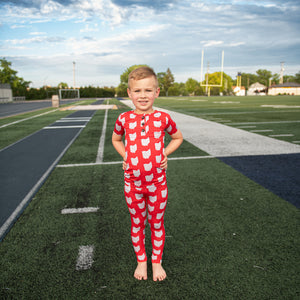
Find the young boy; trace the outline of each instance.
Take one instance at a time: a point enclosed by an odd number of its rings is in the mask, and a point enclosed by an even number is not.
[[[125,197],[131,218],[131,237],[138,264],[133,277],[139,280],[147,280],[147,258],[145,250],[145,229],[147,213],[151,231],[153,281],[163,281],[166,277],[166,273],[161,264],[165,239],[164,216],[168,194],[166,179],[167,157],[179,147],[183,140],[181,132],[177,128],[175,123],[167,113],[159,111],[153,109],[154,100],[158,97],[160,91],[156,75],[152,69],[147,67],[140,67],[129,74],[127,93],[135,106],[135,110],[122,113],[117,119],[112,137],[112,143],[116,150],[123,158],[124,179],[125,183],[124,189]],[[164,148],[164,142],[165,130],[169,133],[172,139],[166,148]],[[122,137],[125,133],[125,144],[123,143]]]

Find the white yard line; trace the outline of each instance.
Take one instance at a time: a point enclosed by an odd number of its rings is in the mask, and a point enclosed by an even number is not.
[[[300,120],[297,120],[293,121],[275,121],[259,122],[249,122],[233,123],[229,123],[225,125],[250,125],[254,124],[252,125],[261,124],[281,124],[296,123],[300,123]]]
[[[255,132],[253,133],[258,132],[271,132],[274,130],[265,129],[267,130],[250,130],[250,132]]]
[[[290,137],[295,135],[292,134],[277,134],[273,135],[268,135],[271,137]]]
[[[108,109],[106,109],[105,114],[105,115],[103,123],[102,132],[99,143],[98,151],[96,159],[96,163],[99,163],[103,161],[104,150],[105,136],[106,132],[107,122]]]
[[[63,209],[61,210],[61,214],[73,214],[88,213],[97,212],[99,209],[99,207],[87,207],[83,208],[69,208]]]
[[[76,270],[87,270],[91,268],[94,261],[93,259],[94,251],[94,247],[93,245],[89,245],[87,246],[80,246],[76,265]]]

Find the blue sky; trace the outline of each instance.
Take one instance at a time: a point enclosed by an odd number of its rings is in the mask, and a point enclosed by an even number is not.
[[[61,81],[73,86],[73,62],[75,62],[75,76],[76,86],[117,86],[120,81],[120,75],[129,67],[135,64],[148,64],[157,72],[165,72],[169,67],[177,82],[184,82],[191,77],[200,81],[201,69],[201,54],[204,49],[204,65],[210,64],[210,73],[221,70],[221,52],[225,50],[224,71],[235,79],[237,72],[255,73],[259,69],[266,69],[276,73],[280,73],[280,62],[285,62],[285,75],[293,75],[300,71],[300,0],[287,1],[277,0],[260,1],[182,0],[53,0],[0,0],[0,57],[12,62],[12,68],[18,71],[18,75],[28,81],[32,81],[32,88],[47,85],[57,86]]]

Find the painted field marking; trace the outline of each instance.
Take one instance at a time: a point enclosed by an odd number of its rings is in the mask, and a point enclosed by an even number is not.
[[[57,123],[62,123],[77,122],[87,122],[91,119],[83,119],[79,118],[81,119],[61,119],[54,122]]]
[[[250,132],[255,132],[253,133],[258,132],[271,132],[274,130],[250,130]]]
[[[300,120],[297,120],[293,121],[276,121],[260,122],[247,122],[235,123],[231,123],[225,125],[246,125],[263,124],[281,124],[296,123],[300,123]]]
[[[239,126],[235,128],[244,129],[251,128],[255,128],[258,126]]]
[[[103,161],[104,151],[105,136],[106,132],[107,122],[108,109],[106,109],[105,112],[105,116],[104,118],[102,131],[99,143],[98,151],[96,159],[96,163],[102,162]]]
[[[88,213],[97,212],[99,209],[99,207],[86,207],[84,208],[69,208],[63,209],[61,210],[61,214],[73,214],[84,213]]]
[[[63,129],[78,128],[83,128],[86,126],[84,125],[74,125],[72,126],[49,126],[42,128],[45,129]]]
[[[27,205],[33,196],[52,171],[68,149],[77,138],[80,134],[82,130],[79,130],[78,132],[69,143],[58,156],[56,159],[52,164],[37,182],[32,188],[29,192],[10,216],[0,228],[0,241],[9,228],[10,228],[17,218]]]
[[[300,141],[293,141],[293,143],[300,143]]]
[[[290,137],[295,135],[292,134],[279,134],[275,135],[268,135],[271,137]]]
[[[86,270],[90,269],[94,261],[93,259],[94,251],[94,247],[93,245],[89,245],[87,246],[80,246],[76,265],[76,270]]]
[[[49,111],[41,114],[30,117],[16,121],[15,121],[11,123],[5,124],[1,126],[0,127],[1,128],[2,128],[12,125],[25,121],[41,116],[57,111],[58,109],[50,111]]]

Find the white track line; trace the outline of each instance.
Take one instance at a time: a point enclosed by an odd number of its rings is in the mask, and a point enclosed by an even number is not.
[[[88,213],[97,212],[99,209],[99,207],[87,207],[83,208],[71,208],[63,209],[61,210],[61,214],[71,214]]]
[[[49,126],[42,128],[45,129],[68,129],[72,128],[70,129],[75,128],[83,128],[87,125],[75,125],[71,126]]]
[[[107,122],[108,109],[106,109],[103,124],[102,132],[99,143],[98,151],[96,159],[96,163],[100,163],[103,162],[104,149],[105,137],[106,132]]]
[[[78,132],[64,149],[57,158],[48,169],[42,176],[29,192],[21,202],[10,216],[0,228],[0,240],[2,237],[9,228],[20,214],[26,206],[30,200],[54,168],[71,145],[81,133],[82,129],[78,131]]]
[[[77,122],[87,122],[91,119],[61,119],[54,122],[57,123],[62,123]]]
[[[41,114],[30,117],[16,121],[11,123],[5,124],[1,126],[0,127],[1,128],[2,128],[12,125],[25,121],[41,116],[57,111],[58,109],[50,111],[49,111]]]
[[[80,246],[76,265],[76,270],[86,270],[90,269],[94,261],[93,259],[94,251],[94,246],[92,245],[88,245],[90,246]]]

